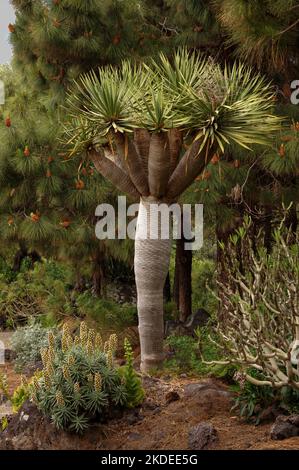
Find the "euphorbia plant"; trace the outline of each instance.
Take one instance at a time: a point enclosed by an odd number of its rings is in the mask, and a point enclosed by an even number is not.
[[[126,61],[118,70],[107,67],[83,76],[76,83],[69,97],[70,120],[67,126],[68,143],[72,148],[72,153],[81,153],[85,151],[99,172],[121,190],[140,202],[135,241],[135,271],[138,299],[139,328],[141,345],[141,370],[145,372],[163,363],[163,288],[169,265],[171,241],[159,235],[158,239],[151,239],[149,231],[150,223],[147,224],[147,237],[143,234],[145,222],[150,222],[150,209],[153,204],[174,203],[194,180],[199,175],[216,152],[224,152],[224,146],[233,142],[245,147],[255,144],[268,144],[272,133],[279,128],[279,120],[271,114],[273,99],[271,88],[261,76],[253,76],[250,70],[239,64],[223,70],[211,60],[180,49],[171,61],[164,56],[148,65],[132,65]]]

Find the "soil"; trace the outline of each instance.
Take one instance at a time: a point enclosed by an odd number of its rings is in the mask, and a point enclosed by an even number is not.
[[[21,376],[14,371],[14,367],[13,363],[9,362],[4,365],[0,365],[0,374],[1,374],[7,377],[7,381],[9,393],[12,394],[15,389],[21,384]],[[1,392],[0,390],[0,394],[1,396]]]
[[[216,379],[181,378],[177,379],[169,377],[158,379],[144,377],[143,382],[146,393],[146,398],[141,408],[125,412],[121,418],[112,420],[108,424],[94,425],[82,437],[62,432],[57,432],[53,425],[40,415],[33,404],[26,403],[18,415],[11,416],[7,429],[0,434],[0,449],[4,450],[13,449],[33,449],[37,450],[62,449],[132,450],[183,450],[188,449],[188,433],[192,427],[202,422],[209,422],[216,430],[219,438],[214,449],[244,449],[249,450],[260,449],[271,449],[282,450],[299,449],[299,436],[281,441],[271,441],[270,436],[270,431],[273,421],[257,426],[245,422],[230,412],[233,396],[227,385]],[[7,370],[11,390],[20,382],[20,378],[13,372],[12,366],[8,365]]]

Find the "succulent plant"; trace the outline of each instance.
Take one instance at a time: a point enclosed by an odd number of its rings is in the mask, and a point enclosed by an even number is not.
[[[128,385],[126,376],[130,381],[136,372],[130,369],[130,374],[126,375],[117,368],[114,361],[114,356],[117,345],[117,336],[112,334],[104,346],[100,335],[93,330],[89,329],[86,324],[82,321],[79,335],[73,338],[65,324],[60,347],[55,346],[51,332],[48,339],[48,348],[42,350],[41,355],[43,362],[43,370],[41,378],[33,382],[32,399],[43,414],[49,417],[58,429],[64,429],[81,433],[88,427],[91,421],[102,421],[108,419],[114,407],[123,408],[132,406],[132,397],[128,395]],[[135,398],[134,405],[144,397],[139,390],[139,395]]]

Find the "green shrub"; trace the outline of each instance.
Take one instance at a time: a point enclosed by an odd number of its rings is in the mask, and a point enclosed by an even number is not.
[[[129,408],[133,408],[139,405],[143,401],[144,395],[144,391],[142,387],[141,381],[135,371],[133,365],[133,355],[132,348],[129,341],[125,338],[124,346],[126,365],[120,369],[121,378],[123,376],[126,389],[127,399],[127,405]]]
[[[73,290],[73,274],[70,268],[63,264],[51,261],[45,261],[35,265],[32,270],[24,269],[10,282],[0,274],[0,326],[14,329],[19,325],[24,325],[34,318],[44,327],[55,327],[64,316],[77,316],[81,318],[87,317],[97,322],[100,327],[112,328],[120,330],[137,323],[137,310],[135,306],[127,304],[120,305],[113,301],[97,298],[89,291],[79,293]]]
[[[177,336],[173,335],[168,337],[166,343],[167,345],[173,353],[173,358],[166,361],[165,367],[177,372],[195,372],[198,361],[197,350],[197,343],[195,339],[189,336]]]
[[[283,387],[280,392],[281,400],[281,407],[285,409],[288,413],[292,413],[299,414],[299,390],[295,390],[290,387]]]
[[[13,393],[10,393],[8,388],[7,377],[0,373],[0,390],[5,398],[11,402],[13,411],[15,413],[17,413],[24,403],[26,401],[30,398],[33,387],[33,381],[37,378],[41,376],[41,374],[38,370],[31,379],[27,382],[22,376],[21,384],[15,389]]]
[[[240,393],[235,400],[235,403],[231,410],[235,410],[237,409],[241,417],[245,418],[248,421],[254,421],[255,424],[259,424],[260,416],[260,411],[264,409],[273,403],[274,399],[274,390],[270,387],[258,387],[248,382],[247,382],[244,388]]]
[[[49,279],[54,280],[63,281],[66,287],[67,288],[71,288],[74,280],[74,273],[71,267],[64,263],[60,263],[50,260],[48,260],[42,264],[39,264],[35,272],[38,274],[43,271],[45,276]]]
[[[21,324],[26,324],[30,319],[38,317],[47,326],[47,318],[58,319],[63,315],[69,314],[73,308],[69,290],[70,284],[68,284],[67,275],[64,278],[57,263],[47,261],[42,263],[37,263],[32,270],[25,270],[20,272],[12,282],[9,282],[0,277],[0,306],[1,324],[9,328],[15,328]],[[51,326],[57,322],[51,321]]]
[[[194,257],[192,267],[192,304],[193,310],[197,310],[199,308],[203,308],[213,316],[217,311],[218,307],[218,302],[216,298],[206,286],[209,285],[212,290],[214,283],[214,276],[216,265],[214,261],[208,260],[203,260],[197,257]]]
[[[164,321],[173,320],[177,321],[179,318],[179,313],[177,309],[176,303],[173,301],[169,301],[171,302],[165,302],[164,305]]]
[[[59,337],[57,330],[46,328],[44,328],[37,323],[32,323],[32,324],[16,330],[12,336],[11,341],[11,345],[16,354],[15,365],[17,372],[21,372],[25,366],[30,366],[41,360],[40,350],[47,346],[48,340],[48,334],[51,330],[55,335],[57,342]]]
[[[79,433],[84,431],[92,420],[101,421],[110,418],[113,408],[124,408],[131,405],[132,398],[128,398],[126,377],[122,377],[114,363],[114,352],[117,346],[117,340],[116,335],[111,335],[109,341],[102,345],[102,340],[100,334],[88,328],[84,322],[80,325],[80,335],[73,338],[65,325],[60,348],[55,347],[55,339],[53,333],[49,334],[48,348],[42,351],[42,358],[44,367],[41,379],[35,378],[32,398],[42,413],[50,418],[58,429],[64,429]]]
[[[123,304],[121,305],[113,301],[104,299],[96,298],[88,291],[83,293],[76,296],[76,306],[78,315],[94,320],[100,327],[112,328],[114,330],[121,330],[128,326],[131,326],[137,323],[137,310],[135,305]]]
[[[5,282],[11,282],[15,279],[16,275],[16,274],[13,270],[8,264],[6,260],[4,258],[0,257],[0,280],[2,280]]]
[[[11,404],[12,402],[13,412],[17,413],[22,406],[30,397],[30,384],[23,381],[22,381],[21,385],[16,388],[10,398]]]
[[[211,375],[217,378],[222,379],[227,383],[232,384],[234,383],[234,378],[235,374],[237,371],[237,367],[233,365],[230,364],[226,365],[218,364],[214,364],[216,365],[208,365],[210,375]]]
[[[232,410],[238,410],[241,417],[243,417],[248,421],[252,421],[256,424],[259,424],[260,420],[260,416],[264,409],[274,404],[281,409],[281,412],[294,413],[299,413],[299,392],[288,386],[278,389],[273,388],[267,385],[262,387],[259,385],[255,385],[247,381],[243,373],[239,372],[235,376],[237,384],[231,388],[238,393]],[[251,368],[249,372],[251,376],[259,380],[264,380],[263,374]]]
[[[237,367],[230,365],[227,366],[221,365],[210,364],[207,362],[216,360],[219,356],[219,349],[215,343],[211,342],[210,337],[214,335],[210,325],[206,326],[195,330],[196,338],[188,336],[180,336],[172,335],[167,338],[166,343],[173,355],[173,357],[165,361],[165,368],[178,373],[184,372],[203,376],[209,375],[223,379],[230,383],[233,382],[233,377]],[[202,360],[204,356],[205,361]]]

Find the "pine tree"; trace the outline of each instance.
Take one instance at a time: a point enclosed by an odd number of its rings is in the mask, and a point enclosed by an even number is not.
[[[171,36],[175,45],[184,45],[190,48],[195,48],[205,52],[213,56],[220,56],[219,52],[224,53],[223,45],[223,40],[219,24],[216,19],[212,1],[196,0],[164,0],[164,8],[161,12],[161,21],[164,28]]]
[[[24,257],[30,249],[36,249],[43,255],[55,255],[71,261],[77,273],[77,287],[82,287],[82,274],[88,274],[92,279],[95,294],[101,294],[108,265],[107,258],[129,261],[132,252],[130,243],[100,242],[95,238],[95,208],[102,201],[115,203],[117,194],[105,180],[95,172],[93,165],[84,161],[83,157],[78,156],[70,161],[66,159],[58,138],[61,131],[59,120],[63,115],[63,106],[69,85],[80,73],[103,64],[117,64],[122,58],[133,55],[137,60],[143,55],[150,54],[155,48],[155,37],[159,38],[159,29],[147,19],[148,9],[135,0],[125,2],[113,0],[101,1],[64,0],[52,1],[13,0],[16,11],[16,24],[9,26],[14,51],[13,72],[7,72],[6,83],[6,87],[10,92],[2,113],[0,163],[2,183],[1,234],[7,244],[20,245]],[[89,264],[92,268],[86,269]]]
[[[268,75],[277,89],[276,104],[277,113],[286,117],[283,129],[277,136],[276,144],[266,152],[262,149],[257,149],[254,153],[231,146],[221,158],[215,158],[201,179],[194,185],[189,197],[204,203],[206,218],[214,220],[216,215],[218,236],[225,238],[233,227],[239,224],[244,211],[249,211],[258,228],[263,225],[267,233],[273,208],[293,202],[293,207],[290,211],[290,218],[296,225],[296,205],[298,201],[298,135],[299,107],[290,103],[290,82],[297,76],[299,55],[298,43],[299,39],[298,2],[294,0],[268,0],[262,3],[258,1],[234,0],[201,2],[192,0],[167,0],[170,16],[179,27],[176,36],[178,42],[188,35],[196,22],[203,25],[196,38],[187,39],[188,46],[196,48],[215,57],[222,62],[226,60],[231,62],[238,59]],[[205,45],[205,36],[208,43],[214,40],[222,45],[219,49],[220,53]]]
[[[58,85],[63,84],[65,90],[70,82],[82,72],[107,64],[118,65],[122,59],[129,57],[141,58],[152,54],[155,49],[160,47],[160,32],[151,20],[151,13],[144,3],[134,0],[123,1],[119,0],[91,0],[87,2],[83,0],[11,0],[16,9],[16,23],[11,34],[11,41],[14,47],[16,61],[26,72],[27,80],[40,80],[40,84],[47,85],[51,90],[53,96],[60,97],[64,90]]]
[[[257,154],[252,168],[242,195],[243,202],[251,207],[258,205],[263,216],[266,229],[269,225],[268,221],[271,216],[272,209],[283,202],[287,205],[294,202],[291,212],[296,219],[296,205],[298,201],[298,136],[296,123],[299,119],[299,108],[290,104],[290,83],[298,70],[298,54],[299,26],[297,18],[298,2],[275,0],[263,2],[247,2],[243,0],[228,0],[223,2],[215,1],[215,12],[220,25],[224,28],[227,35],[227,43],[233,47],[235,56],[268,74],[277,88],[277,113],[287,117],[285,125],[281,133],[277,137],[276,145],[265,153]],[[244,207],[239,200],[239,207]]]
[[[216,0],[215,5],[216,15],[221,25],[225,30],[228,36],[228,44],[234,47],[238,56],[243,60],[256,66],[265,71],[278,72],[287,76],[298,67],[298,49],[299,29],[298,10],[299,6],[297,0],[266,0],[262,2],[255,0],[249,2],[246,0]]]
[[[296,207],[298,203],[298,163],[298,131],[299,111],[298,106],[292,105],[290,101],[290,82],[295,78],[299,68],[298,63],[299,58],[298,47],[299,36],[298,7],[298,2],[292,0],[288,1],[274,0],[262,2],[239,0],[215,1],[215,11],[216,17],[227,36],[227,44],[234,49],[234,56],[264,72],[272,79],[277,91],[277,113],[286,116],[284,127],[277,137],[276,143],[272,148],[265,152],[256,153],[251,160],[253,165],[246,177],[246,185],[242,186],[242,194],[238,195],[238,186],[234,194],[238,214],[247,209],[252,215],[257,227],[263,226],[265,234],[265,244],[269,246],[271,235],[271,216],[274,209],[281,206],[282,201],[287,207],[292,202],[289,224],[297,225]],[[233,156],[234,150],[231,157],[239,160],[241,167],[245,156]]]
[[[60,130],[55,114],[51,117],[49,112],[39,103],[35,95],[27,92],[17,80],[14,73],[14,86],[17,91],[7,98],[0,128],[1,144],[0,150],[1,200],[0,216],[1,236],[8,250],[9,245],[17,254],[16,258],[20,260],[24,257],[36,251],[45,256],[54,256],[71,261],[79,281],[84,273],[93,279],[94,291],[98,295],[102,294],[106,268],[105,261],[110,255],[114,259],[128,260],[132,251],[128,242],[117,247],[114,241],[101,242],[95,238],[95,207],[102,202],[115,203],[117,195],[112,186],[99,176],[91,164],[87,164],[79,157],[67,161],[56,138]],[[24,112],[20,111],[24,99]],[[92,268],[86,269],[90,264]]]

